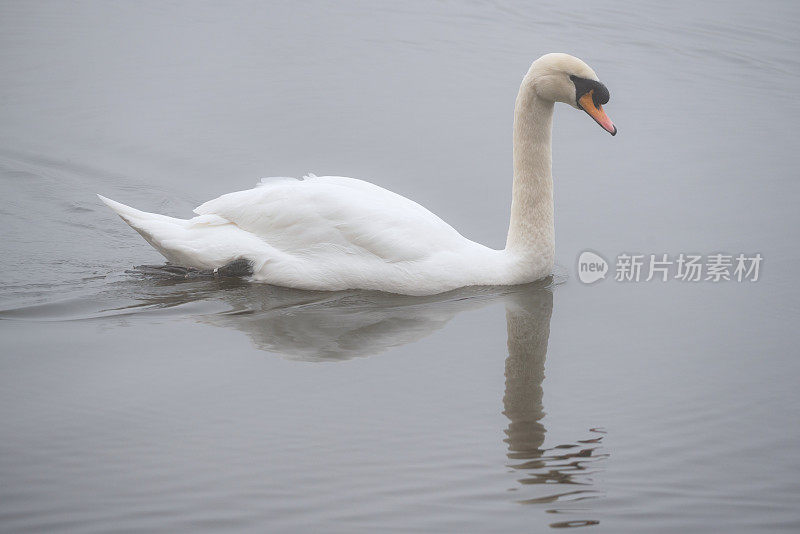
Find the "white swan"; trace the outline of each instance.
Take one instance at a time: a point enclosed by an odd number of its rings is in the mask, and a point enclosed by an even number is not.
[[[548,54],[535,61],[524,78],[516,100],[513,141],[514,175],[510,224],[505,250],[494,250],[467,239],[434,214],[413,201],[365,181],[340,176],[264,179],[256,188],[227,194],[205,203],[194,210],[198,216],[187,220],[143,212],[106,198],[99,197],[174,265],[199,269],[217,269],[242,258],[251,263],[252,279],[286,287],[325,290],[367,289],[414,295],[434,294],[465,286],[521,284],[549,276],[554,264],[553,189],[551,170],[551,133],[554,102],[563,102],[585,111],[613,136],[617,130],[601,108],[610,98],[606,87],[600,83],[594,71],[578,58],[565,54]]]

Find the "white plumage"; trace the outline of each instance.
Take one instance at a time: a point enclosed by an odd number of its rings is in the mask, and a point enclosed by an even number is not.
[[[230,193],[205,203],[194,210],[199,216],[186,220],[146,213],[102,197],[105,202],[173,264],[202,269],[218,268],[242,257],[253,262],[254,279],[289,287],[336,290],[358,288],[409,294],[429,294],[469,285],[491,285],[499,282],[497,270],[502,264],[502,254],[465,238],[443,220],[413,201],[367,182],[351,178],[309,176],[302,180],[290,178],[266,179],[254,189]]]
[[[370,183],[347,177],[266,178],[254,189],[229,193],[195,208],[196,217],[186,220],[143,212],[101,196],[100,198],[173,264],[200,269],[216,269],[241,258],[252,262],[254,280],[288,287],[325,290],[368,289],[415,295],[432,294],[470,285],[502,285],[529,282],[549,275],[553,265],[552,179],[550,175],[550,134],[553,102],[552,95],[543,98],[536,93],[536,80],[544,71],[549,94],[554,92],[553,71],[564,73],[563,98],[575,100],[575,88],[569,80],[570,73],[597,78],[581,60],[562,54],[550,54],[534,62],[520,89],[515,116],[515,173],[511,223],[507,248],[497,251],[467,239],[430,211],[411,200]]]

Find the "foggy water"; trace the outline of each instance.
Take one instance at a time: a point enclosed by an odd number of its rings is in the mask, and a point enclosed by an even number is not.
[[[800,8],[793,2],[617,3],[613,2],[237,3],[1,2],[0,17],[0,531],[7,532],[409,532],[495,532],[577,527],[606,532],[759,532],[800,530],[800,461],[797,246],[800,153],[796,132],[800,115]],[[300,292],[232,279],[155,277],[131,271],[134,265],[161,263],[161,257],[95,197],[95,192],[148,211],[188,218],[194,205],[224,193],[249,188],[262,176],[343,175],[366,179],[421,202],[468,237],[498,248],[504,246],[510,202],[512,113],[519,82],[533,60],[550,51],[572,52],[591,65],[612,93],[606,110],[621,132],[613,139],[582,113],[559,104],[553,125],[557,271],[552,279],[519,288],[468,288],[435,297],[415,298],[365,292]],[[763,255],[758,282],[614,282],[614,262],[618,254],[712,253]],[[612,262],[608,278],[588,287],[577,279],[576,260],[588,248]]]

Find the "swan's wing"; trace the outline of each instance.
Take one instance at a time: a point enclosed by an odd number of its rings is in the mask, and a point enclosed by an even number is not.
[[[310,176],[303,180],[280,178],[264,180],[254,189],[227,194],[203,204],[194,210],[199,215],[217,215],[258,236],[275,248],[288,253],[302,254],[308,252],[323,254],[327,252],[373,255],[386,261],[412,261],[426,258],[440,251],[471,243],[438,217],[420,205],[402,196],[364,181],[342,177],[322,177]]]

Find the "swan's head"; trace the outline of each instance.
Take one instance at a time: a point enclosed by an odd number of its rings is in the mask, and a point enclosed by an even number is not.
[[[562,53],[551,53],[543,56],[534,62],[525,78],[525,82],[530,85],[539,97],[555,102],[563,102],[586,112],[602,127],[612,135],[617,134],[617,129],[601,107],[609,101],[609,91],[599,80],[594,71],[583,61],[573,56]]]

